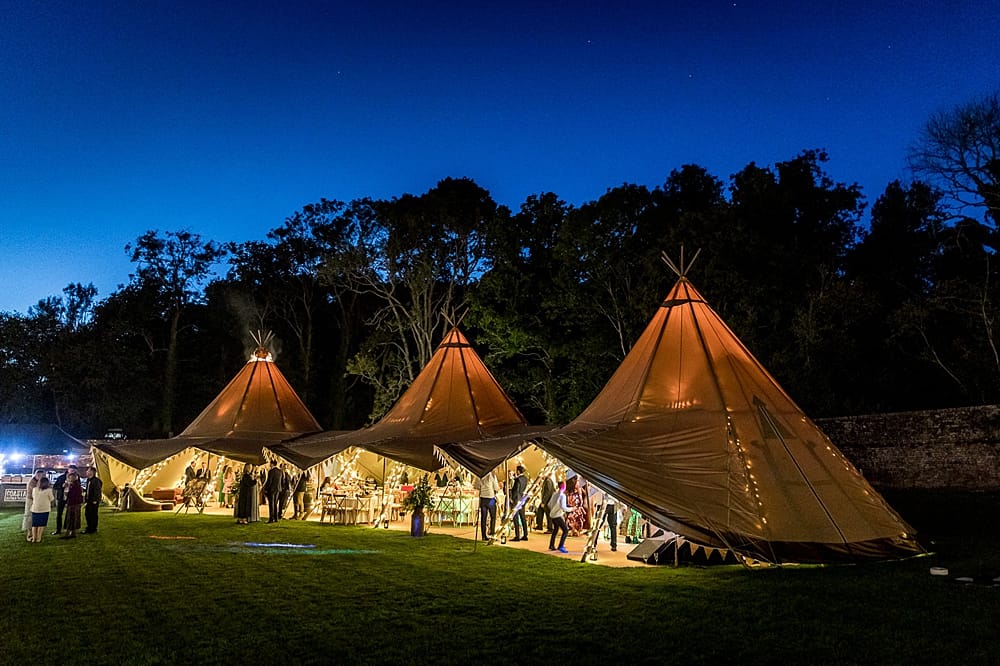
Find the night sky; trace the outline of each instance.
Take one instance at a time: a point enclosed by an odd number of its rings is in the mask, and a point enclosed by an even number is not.
[[[550,191],[578,205],[623,182],[660,186],[672,169],[695,162],[723,180],[752,161],[767,166],[810,148],[825,148],[832,159],[826,167],[835,180],[860,183],[871,204],[892,179],[906,179],[905,153],[930,115],[1000,87],[1000,9],[995,1],[697,2],[356,2],[56,1],[0,0],[0,311],[22,311],[72,282],[93,282],[105,298],[133,269],[122,247],[149,229],[190,230],[220,242],[259,239],[304,205],[325,198],[390,197],[423,193],[445,177],[470,177],[515,211],[528,195]]]

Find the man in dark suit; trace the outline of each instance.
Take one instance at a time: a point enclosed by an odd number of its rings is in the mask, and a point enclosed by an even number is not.
[[[61,533],[63,522],[63,516],[66,505],[65,486],[66,479],[69,472],[77,473],[77,467],[74,465],[69,465],[66,471],[65,471],[58,476],[52,486],[57,504],[57,514],[56,529],[52,534],[57,535]]]
[[[279,496],[279,504],[278,517],[282,518],[292,492],[293,485],[291,473],[287,469],[286,464],[281,464],[280,468],[282,472],[282,484]]]
[[[98,526],[99,508],[102,500],[102,483],[101,479],[97,477],[97,471],[95,467],[91,466],[86,469],[87,483],[85,501],[85,506],[86,528],[83,533],[86,534],[92,534],[97,532]]]
[[[267,500],[269,512],[268,523],[277,522],[280,517],[280,497],[284,481],[284,472],[280,468],[277,461],[272,461],[271,466],[267,474],[264,489]]]
[[[511,510],[514,511],[513,518],[514,531],[515,533],[514,541],[523,541],[527,540],[528,529],[526,521],[525,508],[521,501],[527,489],[528,482],[523,465],[518,464],[516,468],[516,474],[513,479],[511,485],[510,496]]]

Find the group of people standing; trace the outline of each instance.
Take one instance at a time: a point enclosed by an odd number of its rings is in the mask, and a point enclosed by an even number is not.
[[[536,513],[536,523],[538,530],[542,529],[542,522],[545,521],[547,532],[551,534],[549,549],[566,553],[565,542],[568,533],[577,536],[588,532],[595,527],[592,521],[592,505],[589,484],[578,476],[569,476],[566,480],[557,482],[553,479],[546,479],[542,492],[542,499],[539,509]],[[605,521],[608,526],[609,543],[611,552],[617,551],[620,516],[622,508],[617,498],[603,491],[599,496],[599,506],[603,506],[600,516],[594,516],[598,530]],[[559,546],[555,547],[555,537],[561,532]]]
[[[262,499],[268,504],[268,523],[278,522],[282,517],[291,498],[293,507],[292,520],[305,520],[309,512],[311,489],[310,477],[307,472],[300,472],[297,476],[292,474],[285,465],[274,461],[266,472],[262,469],[256,473],[252,464],[246,463],[242,472],[234,482],[236,497],[234,508],[234,515],[238,524],[245,524],[259,521],[259,506]],[[261,498],[261,487],[264,493]]]
[[[496,529],[497,503],[504,490],[491,471],[473,483],[479,492],[479,521],[482,539],[487,541],[493,538]],[[508,501],[507,509],[512,513],[512,520],[515,532],[514,541],[528,540],[528,531],[525,508],[522,500],[528,487],[528,481],[523,464],[518,464],[515,473],[508,478],[505,484]]]
[[[309,484],[309,477],[306,471],[300,472],[297,476],[292,474],[285,463],[280,464],[276,461],[272,461],[264,482],[264,490],[268,504],[269,522],[277,522],[283,518],[289,499],[293,500],[293,511],[292,520],[305,519],[307,515],[305,500]]]
[[[37,470],[27,485],[24,517],[21,528],[27,532],[27,542],[41,543],[54,503],[57,511],[55,531],[51,533],[65,539],[75,538],[81,529],[81,508],[86,519],[86,528],[81,533],[92,534],[97,532],[103,484],[94,467],[86,467],[87,484],[85,490],[76,465],[70,465],[52,483],[44,470]]]
[[[553,473],[541,478],[540,502],[535,508],[535,530],[550,535],[549,550],[567,553],[565,543],[568,535],[577,536],[588,533],[594,527],[593,522],[599,527],[606,521],[609,529],[611,551],[617,551],[620,505],[614,497],[606,493],[600,498],[600,504],[604,507],[600,516],[592,517],[590,485],[579,476],[569,471],[566,479],[557,481]],[[528,481],[523,465],[518,464],[515,473],[508,478],[505,485],[509,500],[509,509],[514,530],[513,541],[525,541],[528,537],[525,504]],[[491,471],[478,480],[481,536],[483,540],[490,540],[495,532],[498,497],[503,490]]]

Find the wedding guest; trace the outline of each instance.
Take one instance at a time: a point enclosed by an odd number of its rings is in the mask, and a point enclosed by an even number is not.
[[[527,488],[528,482],[524,466],[519,464],[516,468],[516,474],[512,480],[510,496],[511,509],[513,512],[513,521],[515,536],[513,541],[523,541],[527,540],[528,528],[526,521],[525,508],[521,500],[524,495]]]
[[[276,460],[272,460],[270,468],[267,473],[264,489],[267,499],[269,514],[268,522],[273,523],[278,521],[280,516],[280,500],[281,492],[284,481],[284,474]]]
[[[279,502],[278,519],[283,518],[285,510],[292,492],[293,487],[292,476],[284,462],[280,466],[282,475],[281,482],[281,488],[279,494]]]
[[[226,508],[232,508],[234,500],[235,488],[234,490],[235,473],[231,465],[227,464],[221,476],[221,480],[219,498],[219,503]]]
[[[299,519],[305,520],[306,516],[305,501],[305,497],[309,480],[309,476],[306,471],[302,471],[299,476],[296,482],[293,497],[293,502],[294,510],[292,520]]]
[[[564,518],[567,526],[572,536],[577,537],[588,528],[588,515],[584,485],[579,476],[574,475],[568,478],[565,485],[565,494],[569,508]]]
[[[608,523],[610,547],[611,551],[617,551],[617,543],[619,516],[619,508],[618,501],[611,495],[605,492],[602,499],[604,506],[604,517]]]
[[[86,471],[88,481],[87,483],[85,499],[85,505],[86,528],[83,533],[90,534],[96,533],[98,529],[99,509],[102,499],[102,489],[103,485],[101,480],[97,475],[97,470],[94,466],[89,466]]]
[[[555,543],[556,534],[561,531],[561,536],[558,548],[558,551],[562,553],[568,553],[565,544],[568,532],[568,528],[564,517],[570,509],[565,493],[566,485],[566,481],[560,481],[557,490],[553,495],[548,506],[550,519],[553,527],[550,539],[549,550],[557,550]]]
[[[247,524],[252,521],[255,510],[258,505],[258,498],[257,479],[254,473],[252,463],[246,463],[237,483],[237,498],[235,504],[234,514],[238,524]]]
[[[51,509],[52,503],[55,501],[54,494],[47,477],[43,476],[40,480],[32,495],[32,505],[31,509],[32,515],[31,537],[30,541],[37,543],[41,542]]]
[[[62,529],[67,533],[60,538],[64,539],[75,538],[77,532],[81,526],[81,508],[84,501],[84,497],[81,480],[76,470],[72,470],[68,473],[65,486],[66,500],[66,511],[65,522]]]
[[[45,472],[41,469],[37,469],[29,481],[26,490],[24,513],[22,521],[22,531],[26,531],[26,539],[29,543],[33,541],[32,521],[31,510],[33,498],[33,493],[38,486],[41,479],[45,477]]]
[[[78,473],[76,465],[70,464],[66,470],[57,477],[52,487],[56,498],[57,512],[55,531],[51,534],[56,535],[60,535],[62,530],[65,507],[66,507],[65,486],[67,477],[70,472]]]
[[[556,487],[556,483],[552,474],[550,472],[543,480],[541,495],[541,501],[535,516],[536,530],[540,531],[544,530],[547,534],[552,532],[552,525],[548,510],[548,506],[555,491]]]
[[[500,492],[499,484],[496,478],[492,472],[488,472],[481,478],[477,482],[480,500],[479,504],[480,512],[480,520],[482,539],[486,541],[494,536],[497,511],[497,496]],[[489,530],[487,531],[486,521],[489,517]]]

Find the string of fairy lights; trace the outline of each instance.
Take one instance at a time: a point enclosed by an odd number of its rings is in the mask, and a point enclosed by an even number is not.
[[[340,485],[349,475],[353,478],[357,478],[356,469],[357,462],[363,450],[357,447],[353,447],[353,453],[350,459],[345,461],[342,457],[344,453],[338,454],[337,458],[340,467],[339,471],[332,481],[336,485]]]
[[[749,494],[756,507],[757,514],[760,521],[756,526],[757,530],[765,531],[767,523],[764,506],[760,496],[759,488],[756,477],[752,470],[752,464],[732,421],[731,416],[727,415],[727,431],[729,440],[734,443],[738,457],[744,469],[745,482],[744,491]]]
[[[143,494],[148,484],[162,472],[166,468],[174,463],[178,458],[190,456],[190,449],[185,449],[175,454],[139,471],[133,482],[133,486],[140,495]],[[182,485],[183,481],[183,475],[180,475],[174,482],[168,485],[171,487]]]

